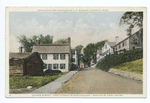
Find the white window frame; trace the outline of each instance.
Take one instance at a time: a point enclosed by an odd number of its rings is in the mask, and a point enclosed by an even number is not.
[[[54,60],[58,60],[59,56],[59,54],[53,54],[53,58]],[[57,55],[57,58],[54,57]]]
[[[47,67],[47,69],[52,70],[53,66],[52,68],[52,64],[48,64]],[[49,65],[51,65],[51,69],[49,69]]]
[[[66,67],[66,65],[64,64],[60,64],[60,69],[65,69]],[[63,65],[63,68],[61,68],[61,65]]]
[[[60,58],[61,60],[65,60],[66,59],[66,55],[64,54],[60,54]],[[63,58],[62,59],[62,57],[63,57]]]
[[[53,70],[58,70],[59,68],[57,63],[53,64]],[[56,69],[54,68],[57,64],[57,68]]]
[[[43,60],[47,60],[47,54],[42,54],[42,58]],[[44,58],[45,55],[46,58]]]

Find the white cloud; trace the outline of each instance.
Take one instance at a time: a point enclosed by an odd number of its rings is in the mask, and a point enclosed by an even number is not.
[[[9,35],[9,52],[19,52],[19,47],[20,45],[18,41],[17,43],[17,38],[13,35]]]
[[[35,18],[32,18],[32,19],[23,23],[19,22],[21,21],[16,21],[16,22],[14,25],[12,22],[10,32],[10,38],[11,46],[10,51],[18,51],[18,48],[19,44],[15,38],[15,36],[13,35],[19,36],[17,35],[23,34],[27,35],[27,36],[43,34],[44,35],[48,35],[46,34],[53,35],[54,37],[54,41],[63,38],[71,37],[71,44],[73,48],[76,46],[81,44],[82,45],[85,47],[87,44],[92,43],[96,43],[96,42],[108,39],[110,41],[115,41],[115,36],[119,36],[121,41],[123,39],[126,37],[126,32],[125,34],[124,28],[120,28],[114,23],[103,24],[99,27],[100,26],[92,26],[89,24],[84,22],[84,20],[80,19],[78,19],[76,23],[72,23],[74,22],[70,20],[64,20],[66,21],[59,22],[56,20],[51,20],[49,21],[47,26],[41,25],[39,23]],[[110,25],[109,26],[110,29],[100,30],[101,26],[106,26],[104,27],[108,28],[106,25]],[[94,16],[90,16],[93,18],[94,18]]]

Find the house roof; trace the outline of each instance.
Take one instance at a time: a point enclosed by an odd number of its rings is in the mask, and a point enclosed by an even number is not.
[[[31,54],[34,54],[32,52],[28,53],[14,53],[10,52],[9,55],[9,59],[13,58],[22,59],[28,58]]]
[[[102,54],[102,50],[97,50],[97,54]]]
[[[74,51],[78,49],[76,49],[71,49],[71,51]]]
[[[46,45],[39,45],[33,46],[33,48],[32,52],[45,53],[70,53],[70,44],[50,44]]]
[[[133,34],[124,39],[115,45],[114,46],[114,47],[118,45],[131,37],[141,31],[143,31],[143,28],[139,30]]]
[[[111,46],[117,45],[116,44],[116,42],[106,42]]]

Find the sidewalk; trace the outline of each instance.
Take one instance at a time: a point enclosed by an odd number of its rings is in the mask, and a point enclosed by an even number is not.
[[[64,82],[66,82],[72,78],[74,74],[76,74],[80,69],[79,67],[78,69],[71,71],[65,75],[63,75],[59,78],[52,82],[46,85],[35,90],[30,93],[31,94],[43,94],[41,93],[46,94],[54,94],[60,87],[61,89],[61,87]]]

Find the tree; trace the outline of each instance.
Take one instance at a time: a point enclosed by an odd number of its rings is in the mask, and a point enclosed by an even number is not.
[[[101,50],[105,43],[106,42],[109,40],[102,40],[104,41],[97,42],[96,45],[97,50]]]
[[[39,38],[40,40],[40,44],[52,44],[53,40],[53,36],[48,36],[50,35],[43,36],[42,34],[38,35],[40,36],[34,35],[31,37],[26,37],[26,35],[21,35],[17,37],[19,39],[19,43],[21,43],[24,48],[25,52],[31,52],[33,48],[34,45],[36,45],[36,39]]]
[[[78,54],[78,64],[80,64],[80,59],[82,62],[82,58],[81,51],[83,47],[82,45],[79,45],[74,48],[77,50]]]
[[[68,39],[62,39],[58,40],[55,42],[53,43],[56,44],[66,44],[68,41]]]
[[[123,25],[124,24],[128,25],[128,26],[127,30],[126,30],[128,34],[126,35],[130,36],[131,34],[131,29],[136,26],[142,28],[143,26],[143,12],[125,12],[121,18],[120,21],[119,25]]]
[[[81,51],[83,47],[82,45],[79,45],[74,48],[77,49],[79,55],[80,53],[81,55]]]
[[[84,51],[83,62],[89,66],[90,66],[90,63],[92,59],[95,64],[96,62],[97,57],[96,59],[97,50],[103,49],[102,48],[107,40],[103,40],[105,41],[101,41],[94,44],[92,43],[88,44],[84,49]]]
[[[96,47],[96,45],[92,43],[88,44],[84,49],[83,48],[84,52],[83,62],[89,66],[90,66],[90,63],[92,59],[94,59],[95,54],[97,50]]]

